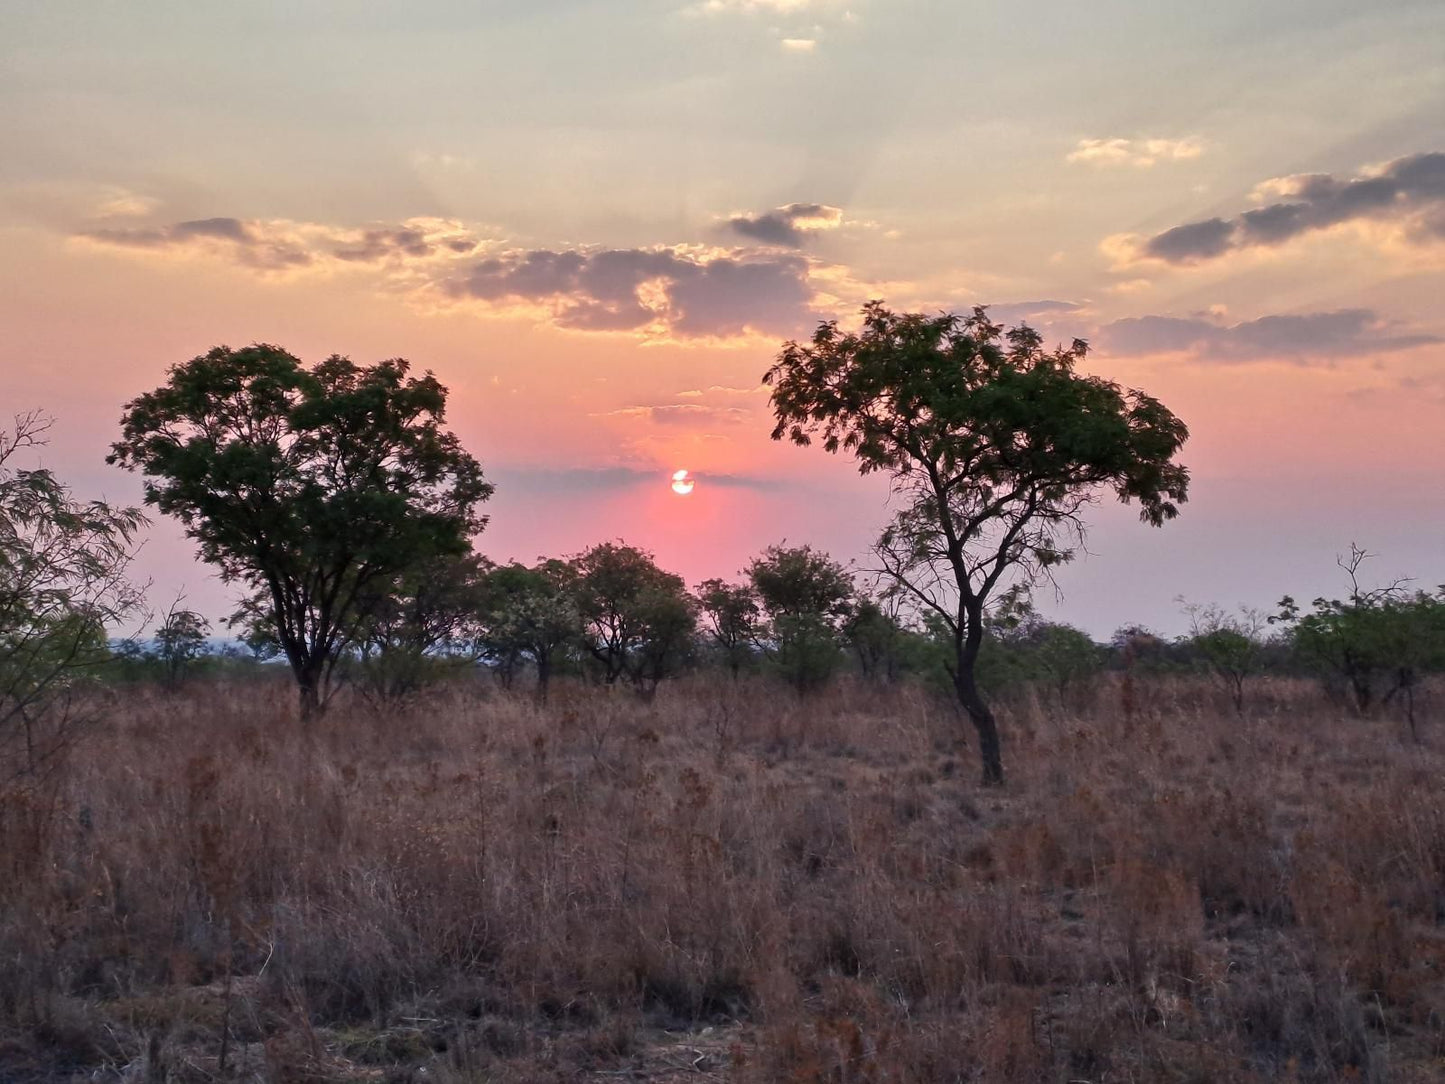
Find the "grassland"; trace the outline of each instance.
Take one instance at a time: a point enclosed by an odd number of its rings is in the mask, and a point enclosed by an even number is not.
[[[546,706],[481,684],[440,690],[404,713],[340,704],[308,734],[293,720],[291,690],[257,683],[127,692],[109,707],[50,789],[11,788],[0,801],[0,1073],[4,1081],[796,1081],[1434,1081],[1445,1077],[1445,759],[1428,723],[1419,744],[1395,720],[1352,718],[1304,683],[1261,681],[1241,719],[1215,687],[1181,678],[1138,682],[1128,718],[1108,677],[1067,705],[1025,697],[1002,706],[1009,784],[985,791],[953,707],[918,689],[843,684],[806,700],[764,680],[699,677],[665,685],[653,702],[564,685]]]

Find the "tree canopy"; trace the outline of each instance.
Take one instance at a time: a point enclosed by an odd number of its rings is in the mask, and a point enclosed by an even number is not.
[[[1188,471],[1174,459],[1189,434],[1185,425],[1157,400],[1140,391],[1074,371],[1088,350],[1084,341],[1047,351],[1038,332],[1024,325],[1006,331],[978,307],[970,315],[894,313],[876,301],[865,306],[860,330],[846,333],[835,320],[822,323],[808,343],[787,342],[763,380],[772,387],[773,437],[808,446],[817,437],[827,452],[852,452],[862,473],[887,471],[902,506],[876,546],[882,574],[917,606],[943,621],[955,640],[955,690],[979,733],[985,782],[1002,782],[1003,770],[996,725],[973,677],[984,630],[984,611],[991,597],[1009,582],[1030,582],[1068,559],[1084,527],[1080,512],[1104,490],[1138,505],[1144,522],[1157,526],[1175,517],[1187,497]]]
[[[373,590],[427,556],[463,555],[486,521],[477,509],[493,492],[478,463],[443,426],[447,391],[429,372],[417,379],[402,358],[363,367],[337,355],[308,368],[281,347],[260,344],[236,350],[223,346],[171,368],[165,384],[125,405],[122,435],[107,460],[145,475],[145,502],[178,519],[225,580],[241,582],[262,593],[275,638],[297,678],[303,717],[316,714],[324,704],[334,665],[354,639]]]

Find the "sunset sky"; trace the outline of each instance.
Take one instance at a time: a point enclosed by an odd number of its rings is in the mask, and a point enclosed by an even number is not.
[[[81,494],[137,503],[139,480],[103,464],[125,401],[162,383],[166,368],[219,344],[278,343],[310,362],[336,352],[363,363],[401,355],[450,386],[449,421],[498,486],[479,550],[498,560],[574,553],[595,542],[623,537],[689,580],[732,575],[766,544],[810,542],[860,566],[888,514],[886,487],[844,458],[770,441],[771,413],[759,379],[783,342],[879,297],[895,309],[938,310],[989,304],[996,319],[1031,322],[1052,342],[1090,341],[1087,369],[1158,396],[1190,426],[1191,499],[1178,522],[1152,531],[1129,509],[1096,509],[1090,551],[1040,597],[1047,613],[1103,637],[1127,621],[1183,632],[1178,596],[1235,607],[1341,590],[1335,558],[1354,541],[1379,554],[1373,575],[1445,582],[1445,7],[1439,0],[968,2],[964,0],[568,0],[417,2],[0,0],[0,414],[41,407],[59,419],[43,459]],[[171,523],[156,518],[137,567],[162,609],[178,591],[214,618],[230,601]],[[698,479],[688,497],[669,488],[679,467]]]

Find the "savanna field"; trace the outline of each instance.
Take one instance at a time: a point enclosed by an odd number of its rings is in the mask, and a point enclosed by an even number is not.
[[[297,723],[294,687],[277,677],[118,687],[48,781],[12,785],[0,802],[0,1080],[37,1081],[608,1081],[1435,1081],[1445,1076],[1445,763],[1434,721],[1439,689],[1420,690],[1417,738],[1394,710],[1362,718],[1306,680],[1255,678],[1242,715],[1219,683],[1191,675],[1099,676],[1074,689],[1020,688],[997,703],[1010,774],[1003,787],[980,786],[971,729],[954,701],[909,681],[886,685],[851,676],[808,696],[765,676],[700,673],[663,684],[652,699],[559,678],[547,703],[480,677],[433,688],[399,709],[343,695],[320,720]]]

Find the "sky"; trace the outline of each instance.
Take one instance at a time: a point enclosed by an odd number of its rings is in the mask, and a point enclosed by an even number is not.
[[[1189,425],[1190,499],[1179,519],[1156,531],[1107,501],[1093,511],[1087,551],[1038,596],[1043,612],[1103,637],[1124,623],[1184,632],[1181,601],[1269,609],[1279,597],[1343,593],[1335,558],[1355,542],[1375,553],[1366,577],[1445,583],[1445,7],[1438,0],[1098,3],[943,0],[418,0],[414,1],[0,0],[0,417],[40,407],[57,419],[41,458],[81,495],[138,504],[140,480],[103,463],[126,401],[163,383],[167,368],[222,344],[278,343],[310,363],[339,352],[362,364],[402,356],[449,387],[448,421],[498,486],[478,549],[498,561],[564,555],[620,537],[687,578],[732,577],[769,543],[812,544],[862,568],[889,511],[887,484],[844,458],[773,441],[764,373],[783,344],[876,298],[901,311],[964,311],[985,303],[996,320],[1036,326],[1050,344],[1089,341],[1084,369],[1157,396]],[[162,611],[178,594],[212,618],[229,613],[232,591],[215,580],[173,523],[155,517],[135,567]],[[669,476],[685,467],[698,479],[690,496],[672,494]]]

